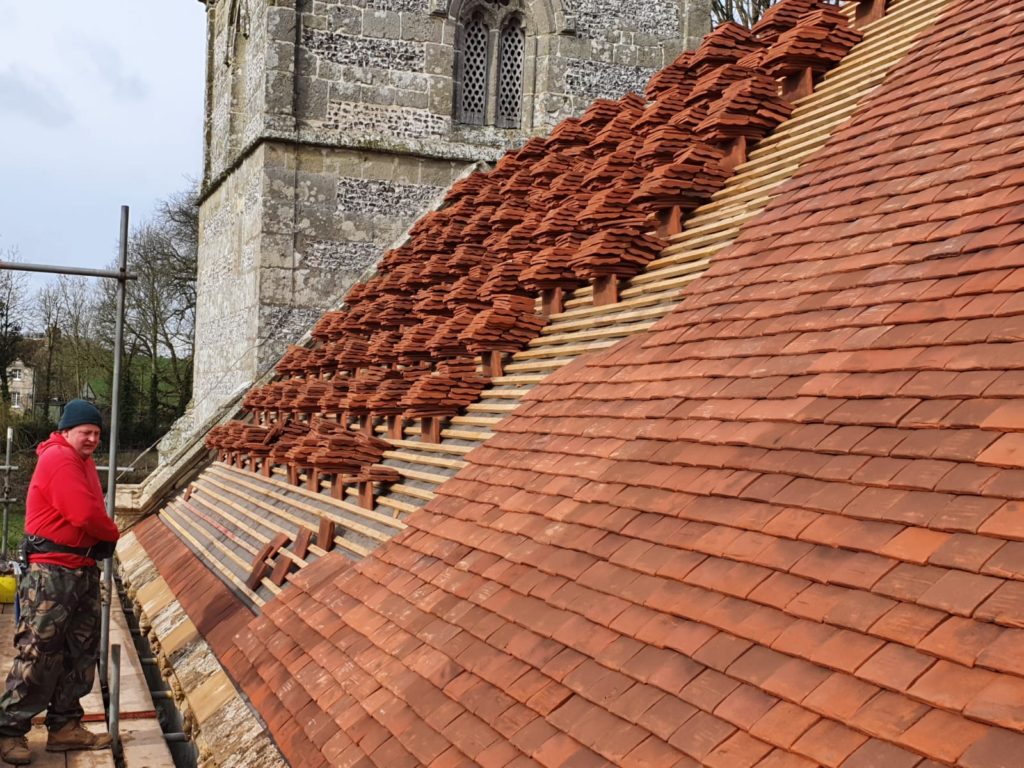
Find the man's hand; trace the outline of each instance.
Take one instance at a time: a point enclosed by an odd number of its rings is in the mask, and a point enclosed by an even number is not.
[[[114,553],[116,546],[116,542],[102,541],[90,547],[90,557],[98,561],[104,560],[110,558]]]

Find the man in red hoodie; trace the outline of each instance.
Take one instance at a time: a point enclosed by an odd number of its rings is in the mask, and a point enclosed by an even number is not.
[[[83,712],[79,700],[92,689],[99,650],[100,628],[100,583],[97,561],[111,556],[120,532],[107,515],[103,495],[92,454],[98,448],[102,423],[99,411],[85,400],[72,400],[66,406],[55,433],[37,447],[38,462],[30,483],[26,504],[25,537],[28,567],[19,582],[20,619],[15,637],[17,654],[0,700],[0,757],[10,764],[23,765],[32,761],[26,738],[33,717],[45,709],[49,751],[107,748],[111,742],[109,734],[94,734],[80,725]]]

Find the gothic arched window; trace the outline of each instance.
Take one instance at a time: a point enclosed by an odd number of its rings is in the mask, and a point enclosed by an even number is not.
[[[512,16],[502,28],[500,36],[499,71],[496,117],[496,126],[503,128],[521,128],[521,105],[523,93],[523,79],[525,44],[525,31],[519,19]]]
[[[476,125],[484,125],[486,118],[487,97],[488,91],[489,30],[479,13],[473,16],[465,26],[464,37],[462,87],[459,115],[461,122]]]
[[[455,117],[458,122],[469,125],[493,125],[500,128],[519,129],[522,123],[526,45],[526,30],[516,2],[483,0],[476,3],[468,3],[461,16],[458,34],[455,81]]]

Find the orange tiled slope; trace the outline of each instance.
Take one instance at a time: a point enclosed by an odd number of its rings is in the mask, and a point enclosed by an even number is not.
[[[1012,766],[1024,752],[1020,639],[1024,520],[1013,499],[1020,496],[1018,361],[1024,172],[1020,50],[1024,1],[987,9],[962,1],[859,116],[692,290],[680,309],[653,333],[571,366],[541,388],[431,507],[409,519],[413,529],[356,566],[333,554],[305,569],[221,658],[250,695],[294,765],[600,765],[604,760],[630,765]],[[147,528],[147,549],[160,550],[161,524]]]
[[[648,334],[576,362],[546,381],[426,509],[408,518],[410,529],[355,566],[333,553],[310,566],[240,634],[225,659],[295,765],[622,765],[1016,767],[1024,754],[1024,542],[1021,382],[1024,293],[1024,0],[989,5],[959,0],[880,91],[690,291],[678,310]]]

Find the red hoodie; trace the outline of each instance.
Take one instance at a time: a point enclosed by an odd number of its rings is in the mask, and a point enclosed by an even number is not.
[[[60,544],[77,547],[89,547],[101,541],[116,541],[119,537],[119,530],[106,514],[104,498],[93,458],[83,458],[65,439],[60,433],[55,432],[37,447],[38,462],[31,480],[27,497],[25,527],[26,533],[40,535]],[[65,553],[30,554],[30,562],[54,564],[72,568],[95,565],[93,559]]]

